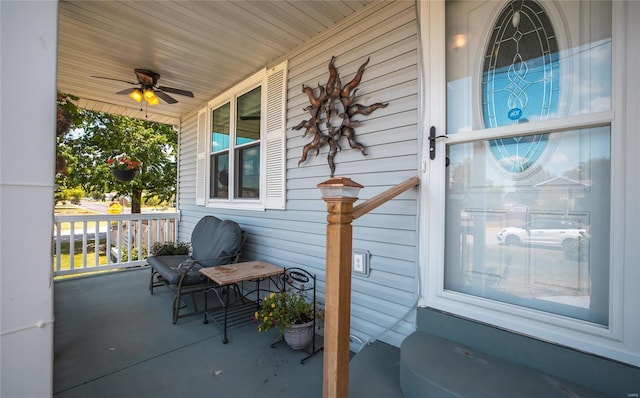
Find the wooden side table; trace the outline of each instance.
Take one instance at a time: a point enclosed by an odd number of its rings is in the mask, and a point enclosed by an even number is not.
[[[273,264],[262,261],[252,261],[219,266],[209,267],[200,269],[199,272],[208,278],[210,286],[205,291],[205,300],[204,323],[208,323],[208,315],[215,319],[214,315],[207,312],[207,299],[208,293],[212,290],[215,292],[223,306],[224,313],[223,318],[224,338],[223,343],[228,344],[227,330],[228,322],[229,298],[229,287],[235,286],[239,283],[248,281],[252,281],[256,282],[256,297],[254,301],[259,310],[260,296],[260,281],[284,273],[284,268]],[[222,289],[223,300],[219,293],[218,289]],[[243,303],[247,297],[242,294]]]

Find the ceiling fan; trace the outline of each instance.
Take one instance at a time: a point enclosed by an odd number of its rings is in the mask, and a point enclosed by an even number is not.
[[[138,81],[137,83],[119,79],[97,76],[90,77],[117,81],[126,83],[140,87],[130,88],[116,92],[116,94],[128,95],[137,102],[141,102],[143,98],[149,105],[157,105],[161,99],[170,105],[179,102],[166,93],[176,94],[193,98],[194,94],[190,91],[164,86],[156,86],[161,75],[148,69],[134,69]]]

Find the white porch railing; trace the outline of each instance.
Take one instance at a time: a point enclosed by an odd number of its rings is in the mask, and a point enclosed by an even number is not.
[[[179,212],[165,213],[151,213],[108,215],[54,215],[53,244],[53,254],[54,276],[68,275],[99,271],[136,267],[146,264],[145,258],[150,251],[152,245],[156,242],[177,241]]]

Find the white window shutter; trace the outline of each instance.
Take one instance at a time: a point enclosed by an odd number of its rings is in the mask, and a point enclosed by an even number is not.
[[[198,112],[197,127],[197,146],[196,169],[196,185],[195,190],[196,192],[195,197],[196,205],[203,206],[206,204],[206,174],[207,152],[207,117],[208,107]]]
[[[267,70],[266,97],[266,137],[264,154],[266,158],[265,165],[265,209],[284,209],[286,201],[286,106],[287,74],[287,61]]]

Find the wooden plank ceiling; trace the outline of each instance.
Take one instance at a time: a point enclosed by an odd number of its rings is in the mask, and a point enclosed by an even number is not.
[[[89,1],[60,0],[59,6],[58,69],[57,81],[59,90],[80,97],[79,106],[88,109],[142,118],[177,125],[184,114],[203,105],[208,101],[254,73],[276,61],[285,54],[368,4],[372,0],[264,1]],[[171,94],[179,102],[174,104],[161,103],[154,106],[141,106],[126,95],[119,95],[114,93],[136,86],[126,82],[137,83],[134,68],[148,69],[161,74],[157,85],[192,91],[195,98]],[[100,76],[123,81],[94,78]]]

